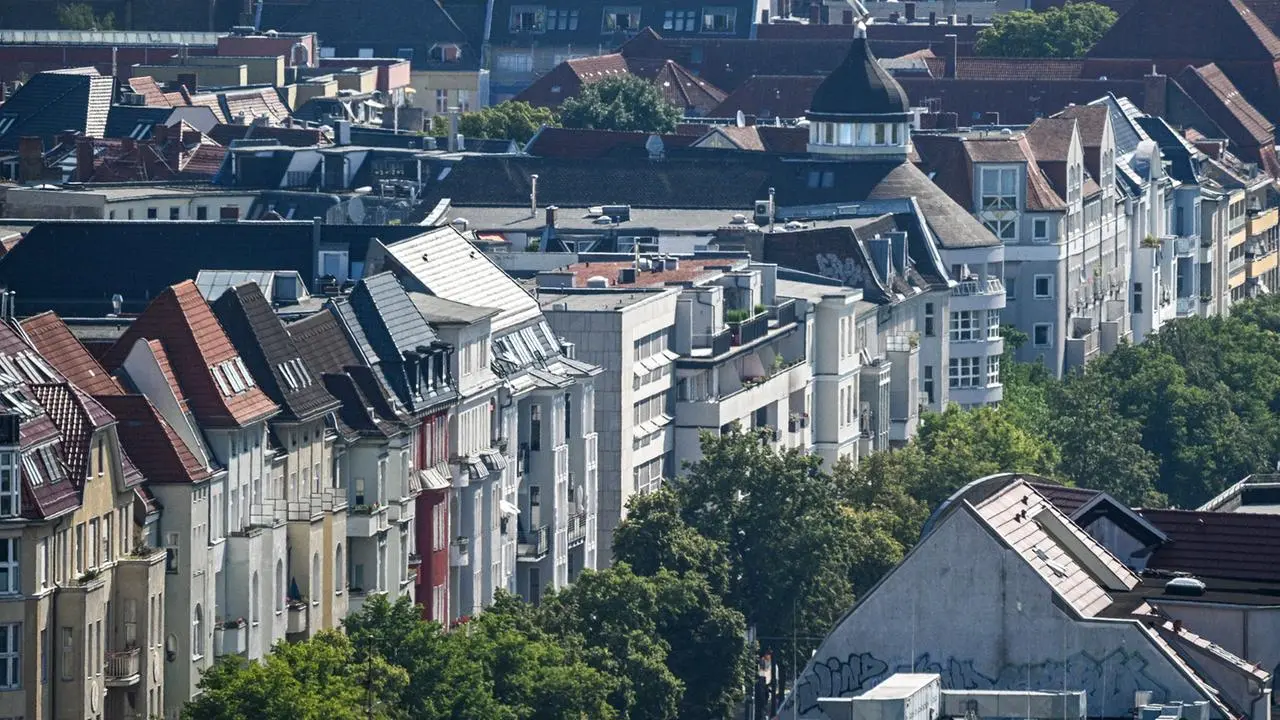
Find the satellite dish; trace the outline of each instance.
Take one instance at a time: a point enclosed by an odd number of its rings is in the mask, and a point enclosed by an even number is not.
[[[742,110],[738,110],[735,117],[735,123],[737,127],[745,127],[746,121],[745,116]]]
[[[358,196],[352,198],[349,202],[347,215],[351,222],[355,224],[361,224],[365,218],[365,208],[363,200]]]

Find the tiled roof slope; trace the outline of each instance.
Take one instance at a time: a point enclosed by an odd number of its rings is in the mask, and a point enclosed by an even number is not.
[[[270,399],[281,406],[284,421],[304,421],[313,419],[336,408],[338,402],[325,390],[318,374],[307,367],[297,347],[256,282],[248,282],[229,289],[213,302],[212,308],[220,323],[250,370]]]
[[[376,384],[356,380],[358,374],[363,381],[373,378],[356,354],[336,315],[331,312],[321,312],[290,325],[288,329],[309,368],[321,375],[326,388],[341,404],[338,414],[339,428],[347,435],[358,433],[388,436],[397,432],[391,416],[382,417],[374,405],[382,405]]]
[[[445,226],[388,246],[386,251],[402,269],[401,280],[407,290],[424,292],[450,300],[480,307],[498,308],[502,311],[492,319],[492,326],[495,334],[537,318],[540,314],[539,304],[522,286],[509,276],[486,255],[473,246],[451,226]]]
[[[638,156],[647,156],[646,145],[653,134],[649,133],[585,129],[575,129],[546,126],[540,129],[525,147],[525,152],[531,156],[557,158],[597,158],[626,153]],[[659,135],[665,148],[687,147],[696,140],[698,136],[676,135]]]
[[[537,106],[556,107],[569,97],[573,97],[585,86],[613,76],[633,75],[654,83],[667,101],[693,115],[707,115],[726,97],[726,93],[673,60],[661,58],[628,58],[619,53],[566,59],[513,98]]]
[[[64,461],[71,481],[78,486],[82,486],[88,473],[90,447],[93,433],[114,423],[115,419],[99,402],[79,391],[68,383],[33,384],[32,390],[60,431],[63,437],[62,448]]]
[[[160,340],[172,364],[174,375],[199,423],[215,427],[241,426],[274,415],[279,409],[256,383],[239,391],[224,378],[215,379],[215,372],[223,373],[225,364],[243,362],[193,281],[188,280],[164,290],[116,342],[103,361],[107,367],[119,368],[138,339]]]
[[[1269,514],[1211,512],[1172,510],[1143,510],[1138,513],[1168,536],[1170,541],[1157,548],[1149,559],[1148,567],[1173,571],[1180,571],[1203,577],[1251,581],[1280,582],[1280,516]]]
[[[60,373],[76,386],[93,395],[110,395],[123,393],[120,383],[107,372],[74,335],[61,318],[49,311],[24,319],[20,324],[39,353]]]
[[[1137,0],[1132,8],[1125,12],[1088,54],[1093,58],[1131,58],[1176,59],[1212,58],[1221,61],[1250,60],[1269,60],[1280,58],[1280,40],[1242,0]]]
[[[759,75],[751,78],[737,87],[714,109],[709,113],[709,117],[732,118],[740,111],[748,116],[767,117],[778,117],[788,119],[802,118],[809,107],[814,93],[825,78],[813,75],[803,76]]]
[[[20,137],[42,137],[47,147],[51,146],[53,138],[65,131],[73,131],[93,137],[100,137],[104,134],[114,86],[113,78],[101,76],[91,68],[37,73],[0,107],[0,149],[17,149]]]
[[[208,468],[203,467],[173,428],[168,424],[144,395],[111,395],[97,398],[117,419],[120,439],[130,458],[150,483],[194,483],[209,479],[212,474]]]
[[[1275,125],[1270,122],[1249,102],[1216,64],[1210,64],[1198,68],[1189,66],[1178,76],[1178,83],[1185,91],[1226,134],[1233,143],[1250,156],[1245,159],[1258,162],[1272,173],[1280,171],[1275,155]]]
[[[1047,483],[1030,483],[1033,488],[1067,516],[1072,516],[1082,507],[1101,494],[1100,491],[1055,484]]]

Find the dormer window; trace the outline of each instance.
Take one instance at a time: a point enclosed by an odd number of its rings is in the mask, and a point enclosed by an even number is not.
[[[737,9],[733,7],[705,7],[703,11],[702,31],[706,33],[712,33],[733,34],[736,29],[736,15]]]
[[[433,45],[430,51],[431,59],[437,62],[452,63],[461,61],[461,50],[457,45],[449,43]]]
[[[1002,210],[1015,211],[1018,206],[1018,195],[1017,190],[1018,172],[1017,168],[983,168],[981,172],[981,187],[980,206],[983,211]]]
[[[625,32],[640,28],[640,8],[636,6],[605,6],[602,21],[602,33]]]
[[[540,33],[545,32],[546,8],[542,6],[521,5],[511,7],[509,28],[511,33]]]

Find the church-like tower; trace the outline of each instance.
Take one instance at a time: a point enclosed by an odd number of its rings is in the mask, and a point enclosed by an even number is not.
[[[910,132],[910,106],[905,92],[892,76],[881,67],[871,52],[864,32],[859,32],[843,62],[823,82],[816,91],[806,116],[810,124],[808,152],[816,156],[906,160],[911,147]]]

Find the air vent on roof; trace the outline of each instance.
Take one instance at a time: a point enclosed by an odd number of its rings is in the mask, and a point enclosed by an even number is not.
[[[601,276],[592,276],[586,280],[586,287],[591,288],[609,288],[609,282],[608,278]]]
[[[1198,579],[1191,577],[1180,577],[1169,581],[1165,586],[1165,594],[1169,595],[1192,596],[1200,596],[1204,594],[1206,590],[1206,586],[1204,582]]]

